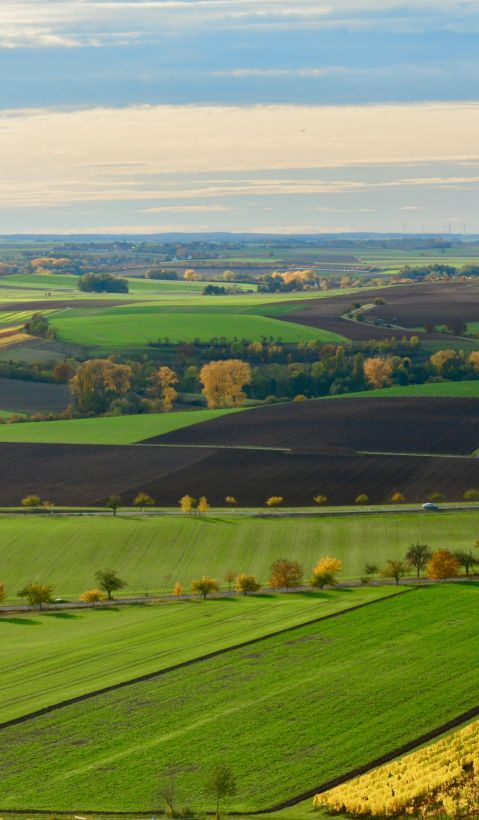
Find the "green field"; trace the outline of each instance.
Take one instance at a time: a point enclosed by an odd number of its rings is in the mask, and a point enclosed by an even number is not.
[[[0,616],[0,633],[2,652],[0,659],[0,723],[61,701],[142,675],[155,672],[182,662],[336,612],[394,593],[390,587],[370,587],[312,593],[295,593],[161,603],[157,604],[113,607],[39,614]]]
[[[159,774],[175,772],[181,801],[202,809],[213,808],[202,793],[204,781],[214,764],[227,761],[236,773],[239,789],[233,807],[239,810],[254,810],[298,794],[402,744],[477,705],[477,662],[479,658],[479,638],[476,621],[478,586],[451,585],[414,591],[323,623],[301,627],[293,633],[266,639],[252,647],[234,649],[223,656],[100,696],[3,731],[2,776],[0,802],[3,808],[37,807],[53,810],[155,810],[159,803],[156,794]]]
[[[2,516],[1,521],[3,553],[1,580],[5,582],[10,600],[29,579],[54,585],[57,597],[75,596],[94,585],[94,572],[105,567],[114,567],[128,582],[123,594],[128,595],[170,591],[177,580],[187,589],[193,579],[207,573],[222,580],[226,571],[252,572],[263,585],[268,583],[270,566],[276,558],[285,557],[298,560],[304,565],[306,580],[319,557],[330,554],[343,560],[345,579],[361,577],[365,560],[373,560],[380,564],[391,558],[402,558],[412,543],[426,543],[433,549],[471,549],[478,537],[479,517],[476,512],[444,512],[436,514],[413,513],[293,518],[272,518],[215,514],[196,518],[168,515],[153,517],[132,514],[119,517],[101,516],[50,517],[46,516]]]
[[[416,385],[398,386],[373,390],[341,394],[324,397],[325,399],[336,398],[352,398],[365,397],[369,398],[384,397],[392,398],[397,397],[420,396],[429,397],[450,397],[479,398],[479,380],[457,382],[449,381]]]
[[[198,340],[206,342],[215,337],[246,339],[255,341],[265,337],[286,342],[294,342],[315,340],[332,341],[342,340],[339,335],[313,328],[283,322],[268,317],[235,313],[209,313],[205,304],[205,312],[194,312],[187,314],[158,310],[150,314],[129,309],[121,312],[113,310],[99,314],[94,311],[78,316],[72,312],[55,317],[51,324],[57,329],[60,341],[104,349],[142,347],[167,337],[174,343]]]
[[[200,409],[191,411],[111,417],[44,422],[28,422],[20,424],[0,425],[0,441],[34,442],[84,444],[115,444],[122,445],[133,444],[148,438],[217,418],[227,413],[240,412],[240,409],[230,409],[216,410]],[[10,416],[12,412],[4,414]]]

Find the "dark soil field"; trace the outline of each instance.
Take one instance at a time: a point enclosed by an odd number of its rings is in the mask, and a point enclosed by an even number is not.
[[[386,304],[377,306],[368,313],[371,318],[379,318],[389,323],[396,319],[396,324],[406,327],[423,327],[425,321],[434,325],[444,325],[455,319],[461,319],[467,322],[474,322],[479,321],[479,282],[450,282],[448,283],[434,283],[394,288],[384,295]]]
[[[70,400],[68,388],[64,385],[26,381],[16,379],[0,378],[0,409],[20,411],[27,413],[52,411],[57,412],[64,411]]]
[[[49,445],[1,443],[0,450],[3,471],[9,480],[0,484],[0,505],[18,505],[23,496],[36,492],[58,505],[103,505],[110,493],[119,493],[124,503],[129,504],[139,490],[149,492],[161,506],[176,506],[180,497],[186,493],[197,496],[205,494],[213,505],[224,505],[225,495],[234,495],[241,506],[262,506],[270,495],[282,495],[289,506],[311,506],[314,494],[326,494],[330,504],[351,504],[359,493],[367,493],[372,504],[388,501],[395,490],[401,491],[409,502],[423,502],[432,492],[442,492],[450,501],[461,500],[465,490],[479,485],[479,460],[464,458],[290,454],[279,452],[254,450],[133,446]]]
[[[479,414],[479,400],[454,398],[397,398],[359,398],[314,400],[261,407],[244,413],[229,415],[188,428],[184,428],[150,440],[154,442],[189,445],[274,447],[309,453],[356,452],[429,453],[440,454],[469,454],[479,448],[479,431],[477,421]]]
[[[297,309],[280,316],[282,320],[320,328],[340,334],[354,341],[418,335],[432,340],[437,339],[448,340],[443,334],[426,334],[403,331],[402,328],[422,328],[425,323],[441,325],[458,318],[470,322],[479,320],[479,283],[469,283],[453,282],[404,285],[386,289],[382,288],[365,291],[360,290],[346,295],[295,303]],[[368,322],[351,321],[340,317],[350,310],[353,304],[371,304],[376,297],[382,297],[386,303],[367,312]],[[376,327],[373,323],[375,319],[381,319],[390,324],[394,318],[401,329]]]

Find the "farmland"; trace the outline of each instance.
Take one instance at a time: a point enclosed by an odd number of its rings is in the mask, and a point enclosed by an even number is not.
[[[479,403],[474,399],[437,398],[432,402],[426,398],[398,398],[391,401],[387,398],[377,398],[372,404],[369,398],[356,398],[346,402],[341,400],[294,402],[255,409],[239,416],[227,416],[193,429],[187,428],[149,441],[176,444],[228,445],[232,442],[237,446],[282,447],[306,453],[332,450],[413,453],[471,454],[479,445],[479,437],[476,431]]]
[[[170,592],[177,580],[188,590],[192,581],[206,573],[221,580],[229,569],[253,573],[262,585],[267,585],[272,562],[283,556],[299,561],[304,567],[306,580],[319,557],[331,553],[343,562],[343,579],[356,579],[363,575],[364,562],[373,561],[381,566],[390,558],[402,558],[411,544],[420,541],[433,549],[470,550],[477,539],[479,524],[478,512],[470,511],[435,514],[401,513],[358,516],[307,516],[300,518],[263,518],[253,515],[212,515],[197,517],[164,515],[156,517],[143,516],[139,513],[117,516],[5,516],[1,518],[3,546],[2,577],[10,600],[14,600],[17,592],[30,578],[54,585],[56,596],[70,598],[92,587],[96,570],[106,567],[114,567],[126,581],[125,596]]]
[[[325,300],[318,300],[271,308],[271,315],[277,315],[277,311],[281,310],[281,318],[286,321],[319,328],[343,335],[352,340],[382,339],[393,336],[409,335],[413,332],[420,336],[425,324],[443,325],[454,319],[462,319],[470,322],[479,321],[478,297],[479,293],[479,286],[476,282],[437,283],[400,285],[391,288],[370,290],[363,293],[359,290],[353,298],[349,295],[337,295]],[[367,322],[357,322],[342,318],[344,314],[350,311],[353,303],[369,306],[366,314]],[[372,324],[376,319],[395,324],[396,328],[377,327]],[[445,338],[439,334],[430,333],[427,338],[440,340]],[[375,298],[384,299],[385,304],[373,305]],[[411,330],[403,332],[402,328]]]
[[[224,414],[239,411],[229,409],[217,410],[197,409],[199,410],[152,414],[147,414],[104,418],[78,419],[44,422],[35,422],[10,425],[0,427],[0,441],[69,444],[133,444],[151,436],[165,434],[184,426],[194,425],[217,418]],[[0,392],[2,381],[0,378]]]
[[[332,614],[394,593],[389,587],[372,587],[363,589],[281,594],[198,601],[167,602],[145,606],[114,607],[68,612],[4,616],[0,620],[1,642],[2,646],[0,700],[0,723],[4,722],[78,696],[174,666],[222,649]]]
[[[292,633],[264,639],[252,648],[234,649],[225,655],[75,705],[3,730],[3,774],[0,795],[4,808],[30,806],[53,809],[155,809],[158,774],[175,771],[182,801],[203,809],[202,783],[218,761],[227,761],[237,774],[240,787],[233,808],[247,810],[262,808],[314,788],[329,779],[389,751],[477,705],[476,678],[473,659],[478,657],[479,648],[473,605],[478,588],[455,585],[416,591],[320,624],[306,625]],[[55,736],[55,743],[44,746],[45,733]],[[429,664],[432,651],[437,662]],[[29,759],[28,768],[18,764]]]
[[[139,491],[147,491],[161,507],[174,507],[185,493],[198,497],[205,494],[213,506],[225,506],[225,495],[234,495],[243,507],[261,507],[270,495],[281,495],[288,506],[311,506],[314,494],[325,494],[332,505],[353,504],[358,495],[366,493],[371,504],[388,504],[393,493],[399,491],[411,502],[421,503],[433,493],[441,493],[447,501],[462,501],[465,490],[479,486],[479,464],[476,458],[447,456],[324,454],[227,447],[160,445],[145,446],[49,444],[1,442],[0,455],[4,469],[8,471],[9,481],[0,486],[0,504],[15,507],[25,495],[38,492],[59,506],[103,506],[112,492],[120,494],[125,504],[130,504]]]
[[[54,411],[61,412],[67,406],[69,399],[68,389],[63,385],[29,381],[24,381],[17,379],[0,378],[0,407],[6,410],[19,411],[27,413],[38,411]]]

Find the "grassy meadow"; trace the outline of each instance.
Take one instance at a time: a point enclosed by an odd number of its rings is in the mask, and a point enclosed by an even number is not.
[[[214,419],[228,413],[243,411],[239,408],[215,410],[202,409],[165,413],[52,421],[48,422],[30,422],[0,426],[0,441],[69,444],[111,444],[126,445],[135,443],[151,437],[168,433],[178,429]],[[11,412],[4,415],[12,416]]]
[[[280,557],[298,560],[304,567],[306,581],[318,558],[331,554],[343,561],[343,579],[362,577],[364,563],[370,560],[382,565],[390,558],[403,558],[410,545],[417,542],[428,544],[431,549],[471,549],[478,538],[479,518],[477,512],[444,512],[435,514],[413,513],[291,518],[267,518],[214,514],[198,517],[164,515],[152,517],[135,514],[116,516],[4,516],[1,520],[3,552],[1,579],[6,584],[8,600],[16,600],[16,592],[29,580],[52,584],[58,597],[76,596],[95,585],[94,573],[108,566],[116,569],[127,583],[123,595],[140,595],[170,592],[176,580],[188,589],[192,580],[204,574],[212,575],[221,581],[228,570],[253,573],[262,585],[268,584],[271,564]]]
[[[254,811],[310,789],[415,738],[477,704],[476,662],[479,657],[479,640],[475,615],[478,587],[456,584],[417,590],[319,624],[304,625],[293,633],[267,638],[252,647],[241,648],[152,680],[132,685],[3,730],[2,781],[0,785],[0,802],[4,809],[36,806],[53,810],[155,810],[160,804],[157,793],[159,775],[176,773],[179,800],[200,809],[213,809],[203,791],[205,780],[215,763],[227,762],[237,774],[238,794],[230,806],[236,810]]]
[[[143,675],[152,673],[195,658],[371,601],[396,593],[391,587],[366,587],[353,589],[281,594],[267,594],[208,600],[186,600],[108,608],[99,606],[82,610],[0,616],[0,639],[2,650],[0,661],[0,723],[74,697]]]

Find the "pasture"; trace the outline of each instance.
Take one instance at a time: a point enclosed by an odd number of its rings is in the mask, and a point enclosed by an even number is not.
[[[162,670],[220,650],[372,601],[396,593],[391,587],[369,587],[347,590],[333,590],[311,593],[266,594],[209,600],[184,600],[140,605],[42,613],[0,615],[0,639],[2,647],[0,697],[0,723],[87,693]]]
[[[307,581],[314,565],[321,556],[332,555],[343,561],[342,579],[356,579],[364,574],[364,562],[372,561],[382,566],[389,558],[402,559],[412,543],[427,543],[431,549],[473,550],[479,531],[479,514],[473,510],[465,512],[378,514],[367,516],[341,515],[329,517],[279,518],[214,514],[198,517],[165,515],[153,517],[132,514],[115,516],[4,516],[1,520],[3,552],[1,580],[5,583],[9,600],[18,600],[15,593],[30,579],[53,585],[55,597],[74,597],[95,585],[95,571],[112,566],[125,581],[124,596],[170,592],[178,580],[187,591],[192,580],[206,574],[217,578],[223,589],[228,588],[223,579],[228,570],[253,573],[263,586],[268,585],[271,563],[281,557],[297,560],[303,565]]]
[[[305,625],[291,633],[263,639],[253,647],[238,648],[220,656],[154,679],[123,688],[2,730],[3,753],[0,801],[5,809],[28,807],[73,811],[118,810],[157,810],[160,806],[157,789],[159,777],[175,773],[179,800],[201,810],[212,808],[203,791],[206,778],[214,765],[226,761],[236,773],[239,793],[231,804],[234,809],[253,811],[304,792],[408,742],[477,705],[477,678],[474,660],[479,657],[479,642],[475,614],[477,586],[449,585],[414,591],[322,623]],[[55,740],[45,745],[45,735]]]

